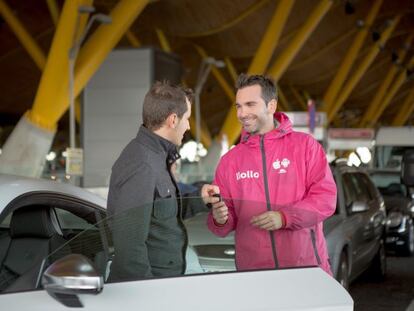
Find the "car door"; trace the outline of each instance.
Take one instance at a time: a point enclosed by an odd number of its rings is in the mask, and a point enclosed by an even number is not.
[[[381,205],[383,205],[383,201],[380,195],[376,189],[372,182],[366,174],[362,173],[357,173],[358,182],[362,185],[360,186],[364,191],[364,197],[363,197],[366,201],[369,208],[367,215],[369,217],[367,225],[369,229],[367,231],[367,238],[370,242],[368,248],[369,246],[369,260],[370,262],[377,252],[381,239],[383,235],[385,219],[385,207]]]
[[[364,202],[363,191],[357,177],[357,173],[353,172],[345,172],[342,176],[345,198],[345,202],[347,210],[346,230],[350,237],[351,243],[352,260],[351,271],[351,275],[356,275],[365,269],[366,264],[368,263],[369,253],[366,252],[369,247],[369,227],[367,227],[369,220],[368,211],[355,213],[351,211],[352,204],[355,202]]]
[[[356,200],[364,203],[368,206],[368,210],[360,213],[356,214],[359,219],[359,224],[355,239],[359,241],[358,246],[356,249],[358,261],[358,263],[355,267],[357,273],[359,273],[366,269],[369,265],[377,250],[379,242],[375,233],[379,225],[381,225],[381,220],[379,212],[379,207],[370,190],[365,174],[356,171],[355,173],[351,173],[351,177]]]
[[[101,220],[105,218],[106,214],[103,207],[76,197],[60,193],[39,191],[32,193],[28,193],[12,201],[2,212],[0,216],[0,270],[2,274],[7,275],[8,279],[7,283],[2,283],[2,289],[7,292],[35,289],[38,283],[35,279],[37,272],[40,276],[41,269],[60,257],[72,253],[80,253],[95,261],[95,255],[99,252],[103,254],[109,248],[103,242],[108,241],[108,234]],[[42,225],[34,223],[27,217],[24,222],[13,220],[13,215],[22,211],[39,210],[49,211],[42,215],[41,221]],[[4,264],[5,260],[15,261],[14,257],[19,253],[24,254],[29,259],[23,263],[16,263],[21,271],[27,272],[17,273]],[[99,240],[94,249],[90,249],[89,240]],[[68,245],[70,240],[82,233],[82,238],[77,238],[77,242]],[[51,238],[45,236],[41,237],[36,232],[50,232]],[[43,246],[41,250],[36,248],[35,243],[39,243],[39,238]],[[17,238],[15,232],[21,232]]]
[[[67,233],[71,235],[71,230],[75,231],[67,245],[73,250],[86,250],[85,256],[88,257],[88,262],[77,266],[79,274],[74,276],[72,269],[74,260],[63,258],[46,269],[44,274],[55,272],[56,288],[65,284],[69,286],[54,292],[52,287],[31,291],[0,294],[0,305],[7,305],[7,309],[12,311],[25,309],[30,301],[30,310],[54,311],[67,310],[76,305],[90,311],[115,310],[126,306],[130,309],[145,310],[170,310],[174,311],[197,310],[266,310],[318,310],[328,308],[332,310],[352,310],[353,304],[351,297],[334,279],[317,267],[280,270],[272,270],[186,275],[126,279],[114,281],[105,281],[104,290],[94,291],[94,295],[85,295],[91,292],[92,286],[87,277],[91,275],[104,277],[106,271],[98,272],[94,267],[94,257],[103,250],[102,235],[96,234],[98,224],[104,222],[114,226],[115,222],[113,218],[103,219],[81,231],[73,230],[84,224],[81,220],[58,210],[57,213],[64,231],[68,229]],[[224,293],[230,291],[237,294],[237,299],[228,299],[224,297],[210,297],[209,293]],[[69,283],[79,278],[78,288],[79,292],[73,293],[74,288]],[[117,225],[128,225],[129,217],[118,217],[117,221],[126,221]],[[296,300],[297,292],[308,293]],[[130,232],[125,231],[125,239],[130,239]],[[70,227],[65,227],[65,221]],[[276,299],[266,299],[272,296]],[[323,296],[319,295],[323,291]]]

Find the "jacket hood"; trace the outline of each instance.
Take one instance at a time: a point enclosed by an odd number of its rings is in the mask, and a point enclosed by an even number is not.
[[[282,137],[287,134],[292,132],[292,124],[290,120],[287,115],[281,112],[277,112],[274,114],[274,118],[279,124],[279,126],[273,130],[265,134],[266,139],[276,139]],[[244,143],[252,140],[249,138],[259,137],[259,135],[253,135],[249,133],[243,129],[241,134],[241,138],[240,143]]]

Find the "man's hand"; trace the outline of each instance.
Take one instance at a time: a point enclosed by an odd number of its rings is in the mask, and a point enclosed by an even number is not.
[[[282,222],[282,217],[280,213],[278,212],[273,211],[269,211],[262,214],[252,217],[250,223],[254,226],[258,227],[258,228],[270,231],[277,230],[281,228],[282,228],[283,223]]]
[[[214,185],[205,184],[202,188],[201,192],[203,200],[205,204],[209,204],[211,205],[213,220],[219,225],[223,225],[227,222],[228,218],[228,208],[225,204],[221,199],[220,196],[213,196],[220,194],[220,190],[218,186]]]
[[[227,221],[228,219],[228,208],[223,201],[219,201],[221,202],[213,203],[212,204],[212,214],[215,222],[220,225],[224,225]]]
[[[220,199],[217,197],[213,197],[214,194],[220,194],[220,190],[218,186],[217,185],[205,184],[202,187],[201,191],[201,195],[203,200],[205,204],[218,202]]]

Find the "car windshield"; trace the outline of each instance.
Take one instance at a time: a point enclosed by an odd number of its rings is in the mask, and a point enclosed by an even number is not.
[[[209,211],[200,197],[187,197],[179,201],[175,199],[158,200],[153,204],[146,204],[117,213],[108,212],[108,216],[91,225],[85,230],[71,231],[72,236],[66,243],[49,254],[45,261],[47,265],[69,252],[81,254],[88,258],[107,283],[157,277],[179,276],[183,273],[190,274],[252,270],[317,266],[321,261],[316,239],[319,234],[312,229],[306,231],[306,235],[288,245],[283,245],[283,239],[289,239],[290,232],[286,231],[276,235],[271,235],[270,231],[253,224],[253,217],[264,215],[269,211],[282,211],[289,206],[267,206],[265,202],[222,199],[226,204],[244,212],[223,227],[209,218]],[[176,216],[178,206],[182,206],[183,230]],[[235,220],[238,221],[238,230],[236,234],[231,230]],[[301,210],[303,219],[310,219],[314,217]],[[181,260],[185,253],[185,263]],[[288,246],[290,252],[285,252]],[[184,231],[188,236],[187,242]],[[298,215],[294,211],[291,215]],[[145,216],[149,219],[146,223]],[[290,204],[290,209],[294,209]]]
[[[378,188],[382,195],[406,195],[406,189],[402,183],[401,185],[400,172],[371,172],[371,178],[377,188]]]

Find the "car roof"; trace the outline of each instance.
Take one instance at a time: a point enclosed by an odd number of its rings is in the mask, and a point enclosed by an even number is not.
[[[106,200],[86,190],[69,184],[62,183],[55,181],[10,175],[0,174],[0,213],[14,199],[24,194],[31,192],[52,192],[66,195],[70,197],[75,197],[92,203],[102,207],[106,206]]]

